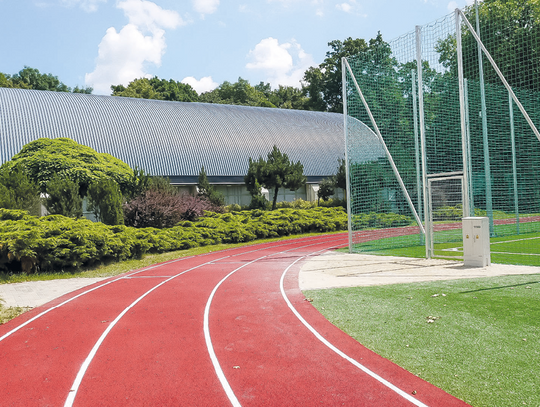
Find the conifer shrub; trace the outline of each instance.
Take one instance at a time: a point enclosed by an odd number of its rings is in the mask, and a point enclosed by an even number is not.
[[[88,190],[89,210],[93,212],[97,220],[109,225],[119,225],[124,223],[123,208],[122,209],[123,199],[122,194],[118,185],[116,182],[109,178],[101,178],[89,186]]]
[[[51,178],[46,185],[47,198],[45,200],[44,204],[50,214],[56,214],[68,217],[82,217],[83,213],[82,208],[82,199],[79,193],[79,185],[68,178],[55,174]]]

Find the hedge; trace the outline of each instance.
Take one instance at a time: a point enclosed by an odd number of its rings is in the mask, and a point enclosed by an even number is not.
[[[85,219],[74,219],[56,215],[51,215],[40,218],[28,215],[25,211],[0,209],[0,270],[12,272],[27,272],[75,269],[101,262],[124,260],[139,257],[146,253],[158,253],[212,244],[246,242],[262,238],[283,236],[302,233],[338,231],[347,229],[347,214],[340,208],[315,208],[310,210],[282,209],[274,211],[265,211],[257,210],[220,214],[209,212],[194,222],[180,222],[177,226],[167,229],[145,228],[140,229],[123,226],[110,226]]]
[[[205,216],[193,222],[184,221],[171,228],[165,229],[128,227],[123,225],[111,226],[85,219],[74,219],[56,215],[34,217],[21,210],[0,209],[0,270],[11,272],[28,272],[77,269],[99,263],[140,257],[146,253],[159,253],[221,243],[236,243],[303,233],[347,230],[347,215],[342,207],[317,207],[310,209],[299,209],[285,208],[272,211],[255,210],[226,213],[205,212]],[[357,228],[390,227],[402,226],[412,223],[409,217],[393,214],[364,214],[353,217]]]

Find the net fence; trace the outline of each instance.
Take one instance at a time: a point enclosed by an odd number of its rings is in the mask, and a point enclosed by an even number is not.
[[[421,219],[427,232],[426,256],[440,255],[442,250],[460,252],[461,219],[464,215],[489,217],[491,238],[520,239],[526,252],[532,244],[540,248],[540,205],[540,142],[531,125],[540,126],[540,6],[529,2],[513,2],[511,8],[495,8],[489,3],[480,3],[478,17],[480,38],[529,117],[528,121],[484,53],[480,60],[478,43],[462,16],[476,29],[476,6],[465,8],[463,14],[453,13],[389,42],[378,37],[363,54],[347,59],[344,77],[344,97],[348,118],[347,147],[351,200],[352,236],[353,251],[380,251],[391,248],[395,254],[418,253],[424,241],[417,219]],[[377,143],[383,153],[385,144],[390,154],[359,161],[352,151],[364,148],[365,132],[361,132],[358,125],[350,125],[352,119],[364,123],[373,133],[369,143]],[[460,91],[458,44],[461,40],[463,82]],[[367,225],[357,219],[373,219]],[[404,182],[401,189],[396,171]],[[535,258],[540,265],[540,249]],[[396,172],[390,167],[393,159]]]

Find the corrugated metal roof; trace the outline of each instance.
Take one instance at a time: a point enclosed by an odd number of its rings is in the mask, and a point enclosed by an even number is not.
[[[343,118],[341,114],[229,105],[161,101],[105,96],[0,88],[0,164],[11,159],[25,144],[42,137],[50,138],[67,137],[101,152],[108,153],[122,160],[133,168],[139,167],[153,175],[174,176],[197,176],[203,164],[209,176],[229,177],[246,175],[249,158],[265,157],[274,144],[293,161],[303,162],[305,175],[312,177],[332,175],[336,172],[339,158],[344,158]]]

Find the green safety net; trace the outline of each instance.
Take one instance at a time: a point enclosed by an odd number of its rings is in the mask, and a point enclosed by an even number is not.
[[[489,217],[492,251],[522,256],[522,260],[507,260],[532,265],[540,257],[540,142],[533,127],[540,127],[540,5],[528,5],[524,3],[505,11],[488,4],[479,4],[479,36],[526,113],[521,111],[484,53],[480,64],[478,43],[460,15],[454,13],[391,41],[374,44],[363,54],[347,59],[344,78],[344,97],[347,116],[347,147],[350,191],[351,234],[354,251],[383,251],[391,248],[393,253],[419,253],[407,249],[427,243],[429,256],[459,256],[462,249],[461,219],[464,215]],[[364,150],[368,139],[384,152],[383,141],[390,153],[366,160],[358,160],[357,150]],[[461,97],[460,90],[457,28],[461,34],[463,81]],[[462,12],[476,30],[476,8],[472,5]],[[355,122],[363,122],[373,133],[373,137],[366,137]],[[423,236],[415,219],[415,212],[424,224],[427,236]],[[395,164],[395,171],[391,166],[391,158]],[[378,130],[382,140],[375,136]],[[399,186],[399,177],[405,188]]]

